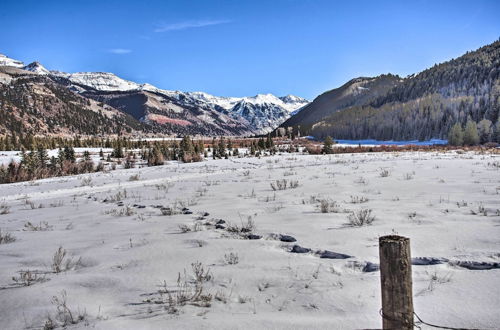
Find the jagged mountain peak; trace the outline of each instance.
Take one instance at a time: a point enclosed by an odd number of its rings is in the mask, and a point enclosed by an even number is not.
[[[243,134],[268,132],[276,127],[293,114],[310,102],[305,99],[292,95],[280,97],[269,93],[246,97],[224,97],[216,96],[201,91],[187,92],[161,89],[147,83],[142,84],[127,80],[109,72],[81,72],[69,73],[57,71],[49,71],[38,62],[34,62],[25,66],[22,62],[11,59],[4,55],[0,55],[0,66],[12,66],[41,75],[46,75],[48,79],[63,78],[70,82],[69,89],[78,94],[98,100],[107,100],[122,111],[132,114],[137,120],[144,120],[143,116],[135,116],[135,114],[156,110],[158,113],[149,114],[151,118],[156,118],[156,122],[165,122],[171,126],[180,123],[187,124],[186,118],[190,118],[190,123],[198,125],[214,125],[208,130],[199,126],[199,132],[217,132],[225,134]],[[120,92],[113,96],[104,96],[115,92]],[[147,100],[145,104],[140,105],[143,100]]]
[[[42,65],[39,62],[35,61],[23,67],[24,70],[32,72],[38,74],[50,74],[50,71],[48,70]]]

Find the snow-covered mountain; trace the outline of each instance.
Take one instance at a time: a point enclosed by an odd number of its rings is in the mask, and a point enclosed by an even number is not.
[[[33,62],[23,67],[24,70],[32,72],[38,74],[50,74],[50,71],[48,70],[42,65],[38,62]]]
[[[111,73],[97,72],[81,72],[72,74],[52,71],[52,74],[66,78],[75,84],[89,87],[98,91],[108,92],[117,91],[146,91],[164,95],[175,99],[179,102],[184,105],[210,109],[221,112],[236,120],[242,121],[248,125],[250,130],[258,134],[264,134],[270,132],[303,107],[310,102],[305,99],[297,96],[291,95],[280,97],[270,94],[260,94],[250,97],[222,97],[216,96],[203,92],[187,92],[167,90],[161,89],[149,84],[140,84],[123,79]]]
[[[39,63],[35,62],[25,66],[23,62],[12,59],[0,54],[0,66],[9,66],[25,70],[40,75],[45,75],[68,82],[70,90],[79,94],[110,104],[146,123],[162,125],[166,123],[186,127],[186,118],[196,121],[198,126],[204,123],[213,127],[207,131],[222,134],[264,134],[270,132],[310,102],[308,100],[292,95],[280,97],[270,94],[260,94],[250,97],[221,97],[202,92],[189,92],[166,90],[161,89],[149,84],[141,84],[123,79],[112,73],[102,72],[86,72],[68,73],[48,70]],[[141,95],[141,109],[138,109],[138,95]],[[217,126],[225,126],[229,125],[218,130]]]
[[[25,64],[21,61],[15,60],[8,57],[2,54],[0,54],[0,66],[9,66],[18,68],[22,68],[24,65]]]

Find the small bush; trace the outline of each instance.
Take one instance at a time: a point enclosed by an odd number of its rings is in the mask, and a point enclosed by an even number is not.
[[[318,206],[321,213],[341,213],[340,206],[336,201],[332,201],[325,199],[323,199],[319,201],[319,206]]]
[[[390,173],[387,169],[381,169],[380,174],[379,172],[380,177],[387,177],[391,174]]]
[[[129,181],[139,181],[140,179],[140,174],[136,174],[134,175],[133,175],[129,177]]]
[[[52,259],[52,263],[51,267],[54,273],[59,273],[73,269],[79,265],[81,264],[81,258],[75,262],[74,263],[72,258],[66,258],[67,252],[61,245],[56,252],[54,254]]]
[[[0,215],[6,214],[10,213],[10,206],[5,202],[0,202]]]
[[[39,222],[39,224],[34,224],[28,221],[24,226],[25,227],[24,230],[27,231],[47,231],[52,230],[53,227],[48,224],[48,222],[44,221],[43,222]]]
[[[403,179],[406,180],[412,180],[414,176],[414,173],[407,173],[403,175]]]
[[[350,225],[360,227],[365,225],[369,225],[375,220],[375,216],[372,215],[372,210],[370,209],[362,209],[355,212],[351,212],[348,217],[349,223]]]
[[[87,315],[85,311],[82,312],[78,311],[76,313],[69,308],[67,304],[67,294],[64,289],[61,293],[60,297],[56,296],[53,296],[51,302],[56,308],[56,315],[54,321],[49,314],[45,323],[43,329],[53,329],[59,326],[65,328],[68,326],[76,324],[85,320]]]
[[[204,283],[212,280],[213,278],[209,269],[205,269],[203,265],[200,262],[192,263],[192,274],[190,277],[184,269],[182,276],[179,272],[177,280],[177,285],[170,289],[166,282],[163,283],[163,288],[158,291],[160,298],[149,298],[144,302],[148,303],[159,304],[166,304],[167,312],[173,314],[178,313],[180,306],[191,305],[201,307],[209,307],[213,298],[212,294],[208,293],[205,293]]]
[[[30,286],[35,283],[39,283],[43,282],[48,281],[45,277],[33,272],[29,270],[25,270],[27,271],[19,271],[19,275],[16,277],[17,276],[12,277],[12,279],[17,285],[22,286]]]
[[[363,196],[350,196],[352,205],[353,204],[359,204],[368,202],[368,198]]]
[[[1,228],[0,230],[0,244],[5,244],[14,242],[17,239],[14,236],[9,233],[6,233],[2,234]]]
[[[234,265],[239,263],[239,259],[238,254],[232,252],[228,254],[226,254],[224,255],[224,259],[226,264],[230,265]]]
[[[276,180],[275,182],[271,182],[270,185],[273,191],[281,190],[292,189],[296,188],[299,186],[299,182],[296,180],[292,180],[282,179],[280,180]]]

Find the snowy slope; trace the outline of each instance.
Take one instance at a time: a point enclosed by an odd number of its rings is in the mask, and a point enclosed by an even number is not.
[[[2,54],[0,54],[0,66],[10,66],[14,67],[21,68],[24,66],[24,63],[20,61],[13,59],[10,58]]]
[[[16,238],[16,242],[1,244],[0,291],[0,323],[2,329],[41,329],[48,318],[56,319],[57,307],[51,303],[52,297],[67,292],[67,306],[75,314],[86,312],[86,318],[68,329],[363,329],[381,328],[380,272],[362,271],[367,262],[379,263],[378,237],[396,232],[411,238],[411,257],[432,257],[444,260],[440,265],[413,265],[413,287],[415,312],[427,322],[443,326],[482,329],[497,329],[500,322],[500,269],[470,270],[456,263],[469,261],[499,263],[498,194],[498,171],[488,163],[500,161],[497,155],[416,152],[412,153],[376,153],[321,156],[296,154],[257,158],[236,158],[188,164],[173,163],[164,166],[139,168],[0,185],[0,200],[10,211],[0,215],[0,229]],[[211,305],[205,307],[188,303],[177,306],[177,311],[169,310],[163,283],[170,290],[177,289],[177,278],[186,271],[191,280],[191,264],[199,261],[211,270],[212,278],[203,284],[204,293],[212,295]],[[319,200],[337,201],[340,210],[371,209],[376,218],[370,226],[355,227],[347,225],[349,213],[320,213]],[[261,235],[261,239],[251,240],[212,225],[220,219],[239,227],[250,217],[255,223],[254,234]],[[66,258],[73,260],[68,270],[58,274],[51,272],[52,257],[60,246],[67,250]],[[282,178],[285,169],[290,173],[285,178],[299,181],[298,188],[274,192],[270,187],[270,178]],[[30,270],[44,279],[24,287],[12,280],[22,270]],[[193,214],[162,215],[158,205],[169,206],[187,205]],[[316,250],[327,250],[352,256],[346,259],[324,259],[315,254]],[[289,253],[294,243],[313,250],[308,253]],[[298,239],[295,243],[281,242],[276,234],[288,234]],[[33,231],[25,227],[28,221],[35,225],[47,223],[46,230]],[[352,196],[366,197],[364,204],[354,204]],[[238,262],[229,264],[225,255],[238,255]],[[379,176],[381,168],[390,170],[388,178]],[[481,206],[488,212],[487,216],[476,213]],[[180,226],[198,229],[182,233]],[[406,181],[403,176],[413,172],[414,178]],[[140,180],[130,181],[135,174]]]
[[[43,75],[50,74],[50,71],[48,70],[42,65],[38,62],[33,62],[23,67],[24,70],[32,72],[36,74],[41,74]]]
[[[122,79],[111,73],[101,72],[82,72],[74,73],[52,72],[55,75],[63,77],[68,79],[72,82],[81,85],[87,86],[100,91],[126,91],[139,89],[140,85],[136,83]]]

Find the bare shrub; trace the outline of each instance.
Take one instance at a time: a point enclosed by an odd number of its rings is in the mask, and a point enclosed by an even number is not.
[[[14,242],[17,239],[14,236],[7,232],[2,234],[1,228],[0,230],[0,244],[5,244]]]
[[[355,212],[354,211],[349,214],[348,219],[350,225],[359,227],[370,224],[375,220],[375,216],[372,215],[372,210],[370,209],[362,209]]]
[[[80,180],[80,184],[82,187],[85,186],[92,186],[93,184],[92,177],[88,176],[86,177],[85,177]]]
[[[179,229],[180,229],[182,233],[193,232],[201,231],[202,230],[202,226],[200,223],[196,222],[191,226],[184,224],[179,225]]]
[[[78,310],[76,313],[69,308],[67,302],[67,294],[64,289],[61,293],[60,297],[56,296],[53,296],[51,302],[56,308],[56,312],[55,319],[48,315],[43,328],[46,329],[53,329],[60,326],[64,328],[71,325],[77,324],[85,320],[87,316],[85,311],[82,312]]]
[[[25,227],[24,230],[27,231],[48,231],[52,230],[53,227],[48,224],[48,222],[44,221],[39,222],[39,224],[34,224],[28,221],[24,226]]]
[[[133,208],[128,205],[123,208],[119,209],[113,209],[105,211],[105,214],[107,214],[119,217],[127,216],[131,216],[135,214],[136,214],[136,212]]]
[[[385,169],[381,169],[379,173],[380,177],[388,177],[390,174],[389,170]]]
[[[67,252],[61,245],[56,252],[54,254],[52,259],[52,263],[51,267],[54,273],[58,273],[70,270],[75,268],[79,265],[81,264],[81,258],[79,258],[75,263],[72,258],[66,258]]]
[[[129,181],[139,181],[140,179],[140,174],[134,174],[136,175],[132,175],[129,177]]]
[[[145,302],[157,304],[166,304],[168,313],[178,313],[180,306],[191,305],[201,307],[209,307],[213,298],[212,294],[208,293],[205,293],[204,283],[212,280],[212,276],[209,269],[205,269],[203,265],[200,262],[192,263],[192,274],[190,277],[184,269],[182,276],[179,272],[177,280],[177,285],[172,288],[169,288],[165,280],[163,283],[163,287],[158,292],[161,298],[155,299],[148,298]]]
[[[297,180],[293,180],[281,179],[279,180],[274,180],[276,181],[270,183],[270,185],[273,191],[281,190],[292,189],[296,188],[299,186],[299,182]]]
[[[268,196],[261,198],[259,198],[260,203],[261,202],[265,202],[267,203],[269,202],[276,201],[276,195],[277,194],[273,193],[273,196]]]
[[[10,213],[10,207],[5,201],[1,201],[3,202],[0,202],[0,215],[6,214]]]
[[[159,210],[161,211],[162,215],[167,216],[171,216],[175,214],[176,214],[176,212],[173,208],[169,207],[163,207]]]
[[[327,199],[323,199],[319,201],[319,203],[318,207],[321,213],[340,213],[341,211],[340,206],[336,201],[332,201]]]
[[[19,274],[16,278],[16,276],[12,277],[12,280],[17,284],[15,285],[24,286],[30,286],[35,283],[39,283],[44,282],[49,280],[44,277],[46,276],[42,276],[39,274],[28,270],[24,271],[22,270],[18,272]]]
[[[359,204],[368,202],[369,199],[367,197],[363,196],[350,196],[352,205],[353,204]]]
[[[369,184],[367,183],[369,182],[365,179],[367,178],[365,178],[361,176],[362,177],[360,177],[355,181],[354,182],[358,184],[365,185]]]
[[[414,173],[406,173],[403,175],[403,179],[406,180],[410,180],[414,178]]]
[[[121,201],[125,198],[127,198],[127,190],[125,189],[121,190],[117,190],[119,191],[117,193],[107,197],[104,201],[105,202],[117,202]]]
[[[226,254],[224,255],[224,259],[226,264],[230,265],[234,265],[239,263],[239,257],[237,253],[230,252],[232,253]]]
[[[231,223],[227,223],[226,231],[237,234],[244,233],[249,233],[255,230],[256,226],[252,216],[247,216],[246,222],[244,222],[240,214],[241,226],[236,225]]]

